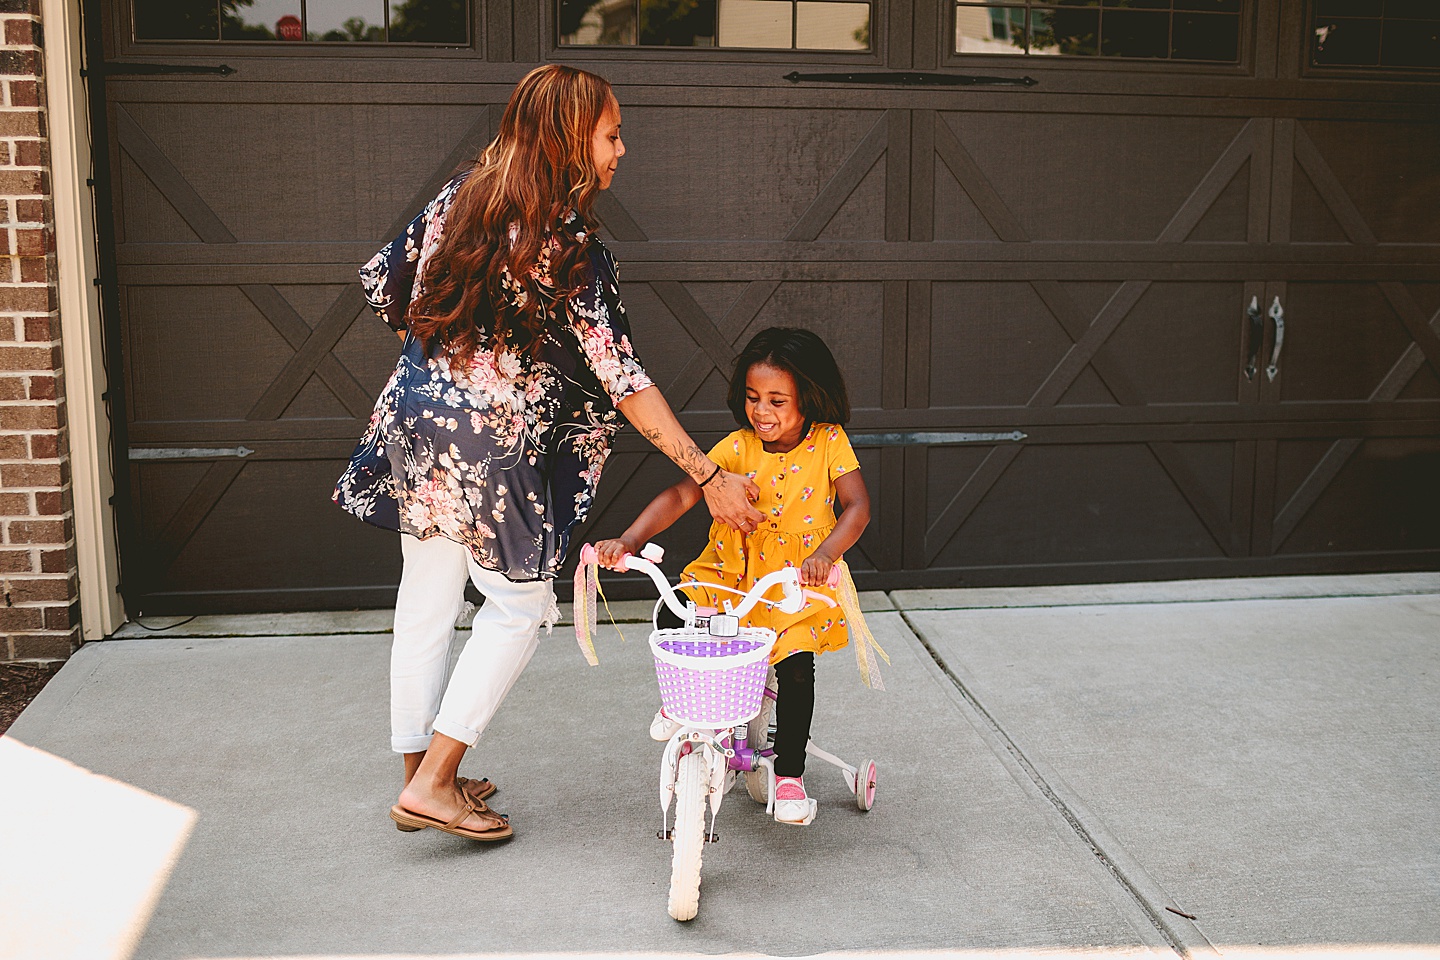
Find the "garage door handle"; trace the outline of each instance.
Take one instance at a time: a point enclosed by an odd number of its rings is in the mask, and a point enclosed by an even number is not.
[[[1263,336],[1263,314],[1258,303],[1258,296],[1254,296],[1246,312],[1250,322],[1249,327],[1247,350],[1248,360],[1244,371],[1247,381],[1253,380],[1257,367],[1258,354],[1260,349]]]
[[[1266,369],[1267,377],[1272,383],[1278,372],[1278,365],[1284,342],[1285,325],[1283,308],[1277,295],[1274,300],[1268,314],[1274,322],[1275,332],[1274,342],[1270,362]]]

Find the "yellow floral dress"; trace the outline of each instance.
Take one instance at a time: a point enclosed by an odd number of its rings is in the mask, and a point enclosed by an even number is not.
[[[835,424],[812,424],[799,444],[786,454],[767,453],[755,432],[744,428],[727,436],[710,451],[710,457],[725,470],[750,476],[761,490],[755,506],[765,517],[758,530],[748,536],[716,523],[711,525],[709,546],[682,573],[681,580],[716,583],[746,591],[761,577],[784,567],[799,567],[835,528],[835,480],[860,467],[844,429]],[[796,652],[820,653],[845,647],[850,642],[846,621],[839,609],[810,599],[797,614],[788,615],[758,604],[743,623],[777,631],[778,639],[770,659],[773,664]],[[684,590],[698,604],[719,607],[722,599],[738,600],[738,596],[697,586]],[[835,591],[827,587],[808,587],[834,599]]]

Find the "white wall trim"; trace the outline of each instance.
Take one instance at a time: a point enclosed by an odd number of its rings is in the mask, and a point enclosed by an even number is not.
[[[92,193],[85,183],[91,172],[87,93],[79,76],[83,60],[79,0],[41,0],[41,17],[44,33],[44,67],[51,163],[51,185],[55,217],[58,288],[82,630],[82,641],[98,640],[113,633],[126,619],[118,591],[119,571],[112,497],[111,439],[105,402],[101,398],[108,382],[103,360],[98,288],[92,282],[97,275]]]

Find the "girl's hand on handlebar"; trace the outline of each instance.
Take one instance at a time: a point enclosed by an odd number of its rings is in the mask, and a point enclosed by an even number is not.
[[[763,515],[752,506],[759,496],[759,488],[753,481],[742,475],[723,471],[701,489],[708,509],[716,521],[747,534],[756,531],[763,520]]]
[[[623,539],[618,538],[598,541],[595,545],[599,564],[608,569],[616,569],[622,558],[628,554],[633,554],[638,551]]]
[[[802,586],[821,587],[829,585],[829,579],[835,562],[817,551],[802,562],[800,569],[800,582]]]

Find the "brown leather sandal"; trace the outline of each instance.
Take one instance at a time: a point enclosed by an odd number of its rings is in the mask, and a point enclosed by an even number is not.
[[[502,818],[502,825],[484,830],[477,830],[460,826],[472,813],[494,813],[483,801],[475,800],[463,794],[465,802],[460,812],[447,822],[406,810],[398,804],[391,807],[390,816],[400,828],[410,827],[416,830],[427,828],[478,841],[493,841],[507,839],[513,836],[513,830],[505,814],[494,814]]]
[[[464,777],[456,777],[456,785],[463,795],[478,801],[484,801],[497,792],[498,787],[486,777],[476,780]],[[397,821],[396,828],[402,832],[417,832],[422,827],[402,825]]]

